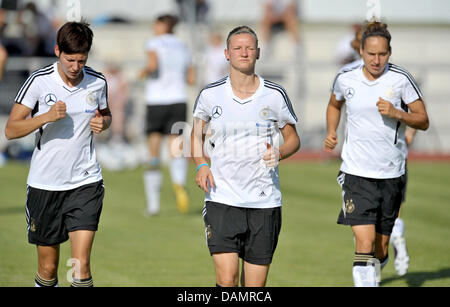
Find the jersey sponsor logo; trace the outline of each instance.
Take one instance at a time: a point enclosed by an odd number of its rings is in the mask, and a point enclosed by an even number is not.
[[[212,117],[216,119],[220,117],[222,114],[222,108],[219,106],[215,106],[212,110]]]
[[[352,88],[347,88],[345,91],[344,95],[347,100],[353,98],[354,94],[355,94],[355,90]]]
[[[51,93],[50,93],[46,95],[44,99],[45,103],[50,106],[54,105],[58,100],[57,99],[56,95],[55,95]]]

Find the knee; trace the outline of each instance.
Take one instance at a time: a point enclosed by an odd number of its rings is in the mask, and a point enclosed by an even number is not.
[[[72,264],[73,272],[75,278],[83,278],[89,275],[90,275],[90,259],[86,258],[78,258],[74,260]]]
[[[221,286],[222,287],[237,287],[239,286],[238,281],[239,280],[238,276],[217,276],[217,282],[216,280],[217,285]]]
[[[52,261],[46,261],[39,263],[39,265],[38,272],[41,277],[47,279],[52,279],[56,277],[57,275],[58,264],[56,262]]]

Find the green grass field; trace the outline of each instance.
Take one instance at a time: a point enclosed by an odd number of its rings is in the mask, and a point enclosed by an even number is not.
[[[164,169],[164,181],[162,193],[162,210],[160,216],[148,218],[144,214],[145,203],[142,177],[144,169],[116,172],[103,171],[106,193],[100,225],[95,239],[92,257],[92,272],[96,286],[215,286],[214,268],[205,241],[202,215],[203,195],[194,182],[194,168],[191,164],[188,183],[192,204],[188,215],[181,215],[176,211],[167,169]],[[335,179],[339,168],[339,162],[303,162],[295,163],[287,161],[280,166],[281,182],[284,201],[283,212],[283,225],[277,250],[269,274],[267,286],[353,286],[351,272],[353,257],[353,238],[350,228],[336,224],[336,219],[341,206],[341,191]],[[407,200],[403,212],[405,224],[407,244],[411,260],[409,273],[402,277],[396,275],[393,265],[393,250],[389,251],[392,257],[382,274],[382,286],[450,286],[450,163],[438,163],[410,162]],[[27,243],[25,212],[24,207],[28,164],[10,163],[0,169],[0,286],[33,286],[37,264],[36,247]],[[70,257],[70,246],[68,242],[62,244],[59,270],[60,286],[68,286],[66,275],[70,268],[67,263]]]

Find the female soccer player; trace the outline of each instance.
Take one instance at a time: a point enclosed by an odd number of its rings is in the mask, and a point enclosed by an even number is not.
[[[58,31],[55,51],[58,61],[31,74],[17,94],[6,128],[5,133],[8,139],[20,138],[34,132],[36,137],[36,146],[33,153],[27,183],[26,215],[28,224],[28,241],[37,246],[38,266],[35,281],[36,286],[56,286],[60,244],[70,239],[72,256],[75,265],[72,286],[94,286],[90,269],[90,255],[96,229],[97,231],[104,195],[104,188],[100,166],[97,162],[92,133],[99,133],[108,128],[111,122],[111,116],[107,102],[107,84],[103,75],[85,66],[92,43],[93,33],[86,22],[67,22]]]
[[[239,286],[239,258],[243,259],[241,286],[265,286],[269,268],[276,247],[281,226],[281,209],[282,201],[279,181],[278,164],[280,159],[286,159],[299,149],[300,143],[295,126],[297,119],[290,101],[285,91],[282,87],[255,74],[255,64],[259,56],[258,40],[254,31],[246,26],[240,26],[233,29],[228,35],[225,56],[230,63],[230,75],[207,86],[200,92],[194,107],[194,126],[191,136],[192,155],[197,167],[196,181],[199,187],[205,191],[205,205],[203,213],[208,247],[214,262],[216,274],[216,285],[221,286]],[[204,134],[207,123],[211,131],[211,135],[205,145]],[[204,145],[211,159],[211,168],[208,164],[206,156],[203,150]],[[283,145],[279,146],[277,139],[281,131],[284,141]]]
[[[146,102],[147,106],[146,113],[146,128],[150,157],[148,168],[144,175],[145,188],[147,199],[147,214],[152,215],[158,214],[160,210],[160,188],[162,180],[162,174],[160,168],[160,148],[163,136],[168,136],[168,145],[171,156],[170,167],[170,172],[179,212],[184,213],[188,212],[189,202],[188,195],[185,189],[188,162],[176,149],[175,141],[180,131],[174,129],[176,123],[182,123],[186,122],[187,96],[186,86],[195,84],[195,71],[188,48],[174,33],[174,29],[177,23],[177,17],[170,15],[161,15],[156,20],[153,27],[155,36],[146,42],[147,61],[146,67],[141,71],[141,77],[146,79]]]
[[[386,24],[379,22],[370,22],[365,27],[362,35],[360,52],[364,65],[340,73],[335,80],[331,97],[326,111],[327,135],[324,141],[324,148],[329,151],[333,150],[338,142],[336,131],[339,124],[342,105],[346,104],[347,129],[342,151],[342,163],[338,177],[338,181],[342,188],[343,204],[337,223],[351,226],[356,240],[356,248],[353,266],[353,277],[355,286],[377,286],[376,269],[377,258],[382,264],[387,256],[389,238],[402,201],[407,150],[405,135],[406,126],[423,130],[428,129],[429,123],[422,95],[413,78],[406,70],[389,62],[392,50],[390,45],[391,37]]]

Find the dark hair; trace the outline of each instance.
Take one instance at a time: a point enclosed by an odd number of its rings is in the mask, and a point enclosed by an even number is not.
[[[229,42],[232,36],[239,34],[244,34],[244,33],[252,35],[255,38],[256,42],[256,47],[258,47],[258,39],[256,34],[254,30],[249,27],[244,25],[245,26],[240,26],[236,27],[232,30],[230,32],[228,35],[226,42],[227,48],[229,47]]]
[[[93,37],[93,31],[89,28],[89,24],[82,20],[83,21],[77,22],[67,22],[58,30],[56,42],[60,51],[69,54],[84,54],[89,53],[92,45]]]
[[[370,22],[365,25],[361,40],[361,46],[363,50],[364,48],[365,40],[369,37],[374,36],[378,36],[383,37],[387,39],[388,46],[388,50],[389,52],[391,51],[391,47],[390,43],[391,39],[391,35],[387,29],[387,24],[380,22],[376,21],[374,22]]]
[[[160,15],[157,19],[158,22],[162,22],[168,25],[168,33],[173,33],[174,28],[177,24],[178,22],[178,17],[173,15],[167,14],[163,15]]]

